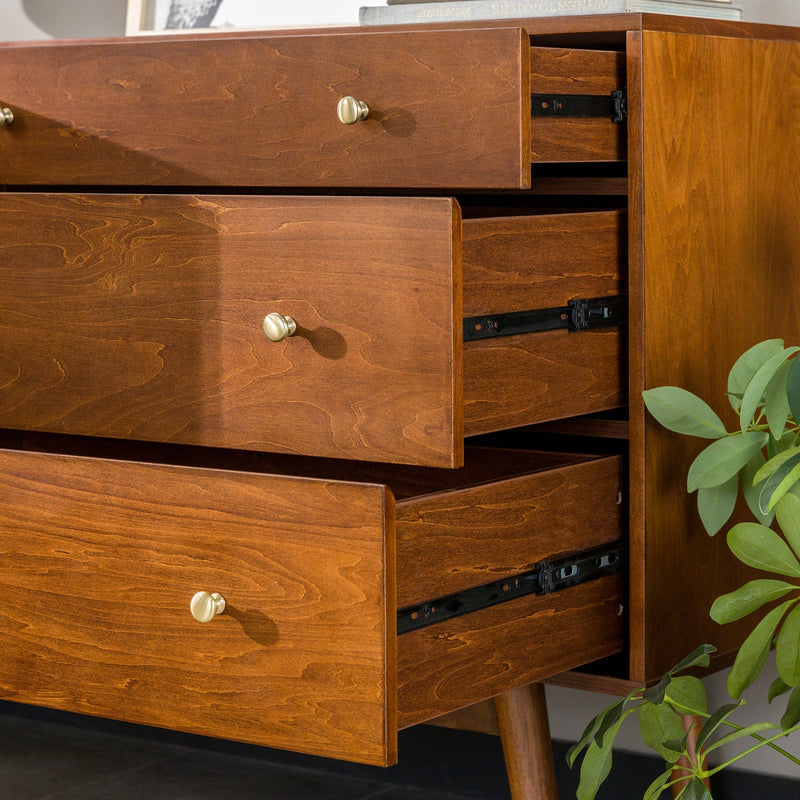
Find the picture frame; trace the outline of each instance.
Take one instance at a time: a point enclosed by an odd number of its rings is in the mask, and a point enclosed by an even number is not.
[[[128,0],[126,22],[126,35],[191,32],[236,28],[266,27],[269,23],[269,4],[243,2],[235,0]]]
[[[315,27],[322,25],[345,25],[350,26],[358,24],[358,9],[365,0],[303,0],[297,5],[277,4],[260,0],[128,0],[125,35],[168,34],[229,29],[249,29]]]

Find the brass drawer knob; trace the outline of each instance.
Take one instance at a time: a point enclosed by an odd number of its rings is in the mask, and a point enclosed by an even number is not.
[[[2,107],[0,110],[0,126],[9,126],[13,123],[14,119],[14,115],[10,108],[6,107]]]
[[[358,121],[367,119],[370,110],[366,103],[351,96],[346,96],[339,101],[337,108],[337,115],[340,121],[345,124],[353,124]]]
[[[195,620],[202,623],[206,623],[212,620],[218,615],[224,612],[226,603],[223,597],[218,593],[211,593],[204,591],[200,591],[193,596],[190,605],[191,613]]]
[[[275,312],[266,315],[263,324],[263,329],[266,336],[270,341],[279,342],[291,336],[295,333],[297,327],[296,322],[291,316],[285,316]]]

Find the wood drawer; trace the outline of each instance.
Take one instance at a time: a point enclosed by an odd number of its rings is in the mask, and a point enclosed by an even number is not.
[[[0,427],[437,466],[459,466],[465,436],[623,405],[623,338],[618,327],[578,333],[563,330],[467,342],[463,345],[462,305],[470,315],[565,305],[569,299],[620,292],[624,217],[618,212],[461,221],[459,204],[448,198],[378,198],[3,194],[0,204]],[[273,311],[296,319],[296,335],[277,343],[266,340],[261,323]]]
[[[0,101],[14,112],[14,125],[0,129],[0,183],[12,185],[321,186],[464,188],[529,188],[532,160],[608,159],[604,144],[595,154],[585,135],[607,138],[603,124],[576,135],[569,120],[545,120],[544,136],[531,144],[530,49],[528,37],[518,28],[500,29],[278,36],[253,34],[224,38],[203,37],[126,39],[103,42],[5,44],[0,51]],[[563,61],[563,51],[535,48],[539,91],[550,91],[555,85],[550,74],[582,64],[581,59]],[[369,104],[368,119],[346,126],[337,118],[337,103],[349,95]],[[572,145],[555,141],[567,136]]]
[[[441,577],[449,587],[515,575],[544,559],[615,541],[621,536],[619,459],[591,459],[523,452],[486,456],[460,474],[443,470],[393,471],[398,500],[386,484],[7,450],[0,453],[0,585],[4,599],[0,614],[0,695],[3,699],[370,763],[387,764],[396,760],[396,732],[403,727],[617,651],[622,647],[621,575],[608,575],[550,594],[521,597],[398,636],[394,577],[401,602],[424,599],[437,583],[435,574],[417,577],[417,555],[423,542],[432,565],[442,558]],[[222,594],[225,611],[206,625],[192,619],[189,602],[199,589]],[[409,494],[415,481],[430,478],[426,495]]]
[[[532,105],[548,106],[542,109],[544,116],[533,113],[531,129],[531,162],[541,162],[623,161],[627,160],[627,124],[614,121],[612,113],[600,114],[593,109],[591,115],[569,114],[562,115],[550,113],[554,101],[568,104],[587,97],[589,107],[604,97],[607,101],[615,91],[626,91],[626,53],[607,51],[533,47],[531,51],[531,83]]]

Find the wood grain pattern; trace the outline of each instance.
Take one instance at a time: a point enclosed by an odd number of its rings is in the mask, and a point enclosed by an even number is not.
[[[800,219],[797,212],[800,199],[800,46],[795,43],[645,32],[641,57],[643,160],[635,207],[642,216],[644,262],[631,272],[644,301],[632,323],[632,346],[643,340],[644,364],[632,376],[631,399],[642,416],[639,390],[666,384],[683,386],[714,405],[732,431],[736,423],[724,394],[728,370],[741,352],[762,339],[784,337],[788,345],[800,342],[800,322],[790,299],[800,295]],[[645,525],[635,519],[631,529],[632,547],[647,554],[643,572],[635,573],[631,614],[632,678],[653,679],[701,642],[713,642],[723,653],[736,647],[750,624],[718,626],[705,616],[713,599],[756,575],[732,558],[721,535],[710,541],[698,521],[694,496],[685,496],[685,471],[704,442],[684,440],[646,419],[643,440],[632,446],[633,489],[644,494],[637,507],[644,509]]]
[[[542,471],[526,476],[463,489],[458,492],[438,493],[397,502],[398,607],[408,606],[531,570],[539,561],[617,541],[622,537],[622,514],[618,496],[622,490],[620,458],[612,457]]]
[[[460,365],[461,336],[460,222],[458,206],[450,199],[332,198],[14,194],[0,196],[0,425],[14,428],[456,467],[463,459]],[[272,311],[290,315],[299,323],[296,335],[281,343],[268,342],[261,329],[264,316]]]
[[[486,218],[464,218],[463,247],[464,317],[564,306],[572,299],[621,294],[626,292],[626,240],[625,213],[620,211],[586,212]]]
[[[558,795],[544,686],[540,682],[514,689],[497,696],[495,703],[501,738],[510,787],[512,800],[558,800]]]
[[[430,31],[315,35],[122,39],[106,43],[69,43],[5,46],[0,61],[3,103],[14,110],[14,126],[2,131],[0,180],[7,184],[258,186],[386,186],[524,188],[530,184],[528,71],[528,40],[520,29],[455,32]],[[370,118],[355,125],[341,125],[336,116],[337,102],[348,94],[369,103]]]
[[[531,52],[531,94],[549,93],[608,95],[626,87],[625,54],[620,52],[559,48],[542,48],[532,47]],[[617,161],[626,159],[626,124],[615,123],[609,118],[594,118],[542,117],[534,116],[531,121],[531,162],[584,161]]]
[[[539,681],[549,676],[616,652],[622,648],[622,618],[616,612],[622,597],[621,576],[609,576],[545,596],[529,596],[398,636],[398,711],[400,728],[430,719],[522,685]]]
[[[494,701],[489,699],[443,715],[430,720],[426,724],[440,727],[484,733],[492,735],[500,735]]]
[[[487,314],[566,306],[570,299],[625,293],[625,228],[623,211],[592,212],[463,219],[464,317]],[[599,335],[551,332],[464,343],[464,410],[466,435],[475,435],[623,405],[623,338],[618,328]]]
[[[0,455],[0,580],[4,599],[0,615],[0,694],[5,699],[369,763],[384,764],[396,761],[395,674],[393,651],[395,608],[393,593],[392,499],[385,487],[3,451]],[[189,601],[198,590],[219,591],[228,602],[224,613],[206,625],[196,622],[189,613]]]
[[[625,405],[626,338],[619,328],[576,333],[563,330],[464,342],[464,427],[467,436],[512,428],[570,416],[590,413]]]

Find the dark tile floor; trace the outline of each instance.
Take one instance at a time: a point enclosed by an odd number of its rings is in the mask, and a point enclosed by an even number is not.
[[[492,736],[421,726],[400,733],[400,764],[388,769],[368,767],[38,709],[0,702],[0,800],[506,800],[510,798],[499,740]],[[596,800],[637,800],[662,767],[657,759],[621,753],[615,755],[615,767]],[[800,796],[798,781],[731,771],[714,788],[714,800],[762,800],[766,796],[786,800]],[[556,768],[560,800],[574,799],[577,777],[564,763],[565,744],[555,743]]]
[[[26,707],[0,702],[0,800],[202,800],[463,800],[510,800],[499,738],[490,736],[421,726],[400,733],[400,764],[389,769],[373,768],[250,746]],[[556,758],[561,798],[574,797],[576,776],[567,770],[563,760],[564,746],[556,745]],[[653,776],[652,764],[646,762],[638,784],[645,787]],[[621,800],[620,787],[609,785],[608,793],[597,800]]]
[[[463,798],[487,798],[505,800],[509,797],[498,741],[493,738],[421,727],[402,738],[401,766],[388,769],[371,768],[242,745],[0,703],[0,800],[148,800],[164,798],[171,800],[357,800],[459,800]],[[466,757],[485,761],[484,765],[464,775]]]

